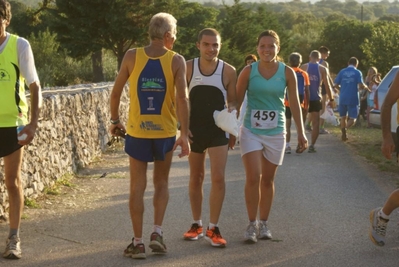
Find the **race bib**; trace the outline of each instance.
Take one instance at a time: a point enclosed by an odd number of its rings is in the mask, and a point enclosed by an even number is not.
[[[252,110],[251,113],[251,127],[255,129],[272,129],[277,127],[278,123],[278,112],[274,110]]]

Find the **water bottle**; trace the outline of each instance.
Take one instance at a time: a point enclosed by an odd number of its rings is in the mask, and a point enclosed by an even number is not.
[[[25,126],[22,118],[22,114],[21,113],[18,117],[17,122],[17,126],[16,131],[17,129],[17,135],[22,131]],[[21,136],[17,136],[18,139],[19,140],[21,141],[26,139],[27,137],[27,135],[26,134],[22,134]]]

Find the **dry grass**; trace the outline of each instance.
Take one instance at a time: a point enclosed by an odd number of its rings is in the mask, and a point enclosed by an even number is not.
[[[381,149],[382,137],[381,128],[367,128],[366,125],[368,124],[361,120],[362,126],[357,126],[351,127],[348,133],[348,139],[347,144],[359,155],[365,158],[370,164],[374,164],[379,170],[392,173],[393,174],[399,174],[399,164],[396,163],[396,156],[391,160],[387,160],[382,154]],[[337,138],[341,138],[341,132],[340,127],[335,127],[330,125],[326,125],[326,129],[327,129],[333,134],[337,136]]]

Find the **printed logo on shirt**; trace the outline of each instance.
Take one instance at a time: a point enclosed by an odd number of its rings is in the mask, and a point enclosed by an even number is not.
[[[5,70],[4,69],[0,69],[0,81],[10,81],[10,77],[9,73]]]
[[[164,130],[161,125],[157,124],[154,124],[153,121],[142,121],[140,124],[140,128],[145,131],[162,131]]]

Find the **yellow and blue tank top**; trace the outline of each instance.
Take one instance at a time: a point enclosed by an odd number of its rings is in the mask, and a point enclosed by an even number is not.
[[[136,49],[136,58],[134,68],[128,80],[130,87],[129,96],[130,94],[130,105],[128,123],[126,128],[129,135],[138,138],[147,138],[151,139],[172,137],[176,135],[177,131],[177,122],[175,98],[175,92],[174,75],[172,69],[172,62],[173,58],[176,53],[170,50],[160,57],[154,58],[148,57],[143,48]]]
[[[0,128],[11,127],[17,126],[18,118],[22,119],[24,125],[28,123],[27,117],[28,107],[27,100],[25,94],[25,82],[23,77],[21,76],[18,59],[17,42],[18,36],[11,34],[4,49],[0,54]]]
[[[285,133],[285,111],[284,100],[286,92],[286,85],[287,83],[285,73],[286,65],[280,61],[276,73],[269,79],[264,78],[258,71],[259,62],[252,63],[247,93],[247,107],[244,120],[244,126],[255,134],[262,135],[276,135],[281,133]]]

